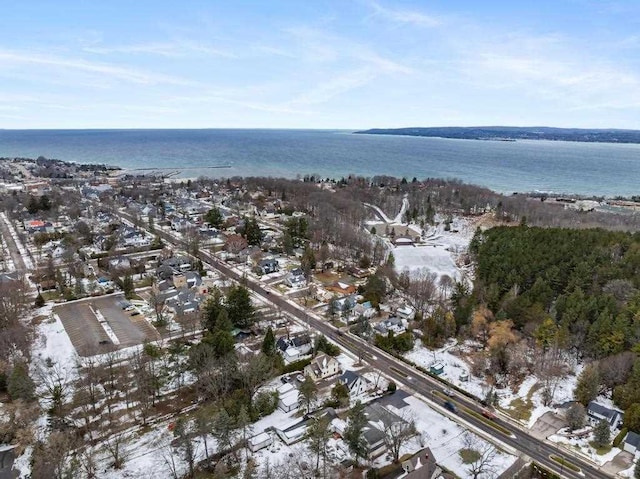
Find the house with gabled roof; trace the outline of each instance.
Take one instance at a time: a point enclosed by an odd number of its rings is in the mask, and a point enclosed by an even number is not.
[[[304,375],[310,377],[315,381],[329,377],[341,372],[340,363],[334,358],[326,354],[320,354],[313,359],[309,365],[304,368]]]
[[[282,337],[277,340],[276,347],[285,360],[285,363],[296,361],[302,357],[311,354],[313,347],[312,340],[308,334],[301,334],[291,337]]]
[[[587,407],[587,415],[591,423],[594,424],[603,419],[607,421],[609,425],[612,429],[619,429],[623,421],[624,413],[618,410],[609,408],[594,401],[590,401]]]
[[[338,381],[345,385],[349,391],[350,398],[353,399],[357,398],[365,394],[370,388],[370,384],[368,380],[357,373],[350,370],[346,370],[340,377],[339,375]]]

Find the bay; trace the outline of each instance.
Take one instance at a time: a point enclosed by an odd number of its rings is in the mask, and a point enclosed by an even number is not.
[[[465,182],[485,186],[503,193],[538,191],[556,193],[607,196],[628,196],[640,194],[640,145],[543,141],[485,141],[376,135],[355,135],[348,131],[326,130],[246,130],[216,129],[176,130],[0,130],[0,157],[44,157],[86,163],[100,163],[119,166],[126,169],[145,168],[166,168],[180,170],[178,177],[212,176],[217,177],[260,175],[294,178],[308,173],[337,178],[351,174],[364,176],[385,175],[424,178],[456,178]],[[211,169],[205,167],[229,165],[229,168]]]

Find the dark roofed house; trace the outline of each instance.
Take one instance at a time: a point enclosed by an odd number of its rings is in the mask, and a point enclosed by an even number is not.
[[[455,476],[444,475],[442,470],[436,463],[433,455],[430,449],[427,448],[420,451],[410,458],[402,462],[402,467],[406,475],[401,477],[404,479],[434,479],[442,477],[447,478]]]
[[[630,431],[626,436],[624,440],[623,449],[628,452],[635,454],[640,450],[640,435],[634,432]]]
[[[301,334],[293,337],[282,337],[277,340],[276,347],[280,352],[284,358],[285,362],[289,363],[297,360],[304,356],[308,355],[312,352],[313,346],[310,336],[307,334]]]
[[[369,383],[366,379],[355,372],[350,370],[346,370],[337,380],[346,386],[349,392],[351,398],[356,398],[364,394],[369,388]]]
[[[270,258],[272,259],[265,259],[261,260],[258,264],[258,269],[264,274],[268,274],[273,273],[279,271],[279,264],[276,259]]]
[[[593,401],[590,401],[587,407],[587,413],[588,417],[592,423],[596,423],[603,419],[605,419],[613,429],[619,429],[622,423],[624,416],[623,412],[609,408]]]

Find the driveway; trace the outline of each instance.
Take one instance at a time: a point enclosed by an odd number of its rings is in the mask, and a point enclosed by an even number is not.
[[[539,418],[530,430],[530,433],[537,438],[544,440],[549,436],[556,433],[560,429],[566,425],[564,418],[552,412],[547,412]]]

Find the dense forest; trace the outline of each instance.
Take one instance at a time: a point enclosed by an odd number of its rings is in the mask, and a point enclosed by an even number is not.
[[[640,430],[640,363],[637,356],[640,350],[640,234],[635,234],[594,229],[583,230],[519,226],[494,228],[476,234],[471,245],[471,252],[477,265],[473,296],[476,303],[488,309],[493,321],[511,321],[515,330],[531,337],[544,346],[554,345],[587,364],[579,380],[575,398],[586,404],[600,393],[611,392],[616,404],[627,411],[624,424],[632,430]]]
[[[428,128],[418,127],[391,129],[373,129],[355,132],[359,134],[376,134],[433,137],[460,139],[489,140],[505,140],[509,141],[522,140],[544,140],[590,142],[625,143],[640,143],[640,131],[634,130],[606,129],[587,129],[567,128],[487,126],[483,127],[434,127]]]

